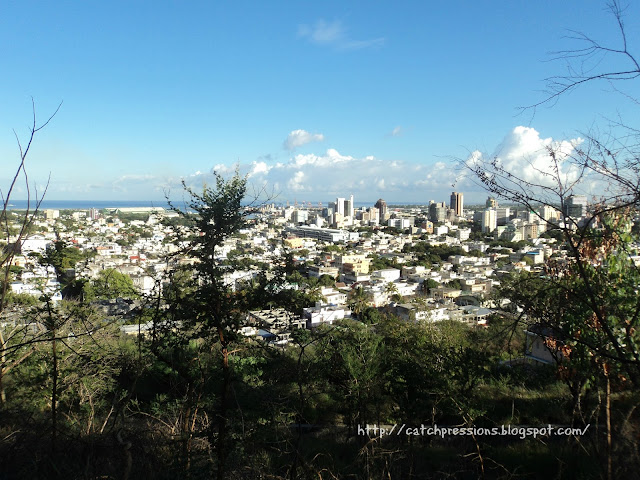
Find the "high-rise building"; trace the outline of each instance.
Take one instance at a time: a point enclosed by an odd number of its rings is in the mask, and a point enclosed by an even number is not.
[[[452,192],[450,199],[450,207],[455,213],[455,215],[459,217],[463,215],[463,194],[458,192]]]
[[[345,199],[344,202],[344,211],[343,215],[346,217],[350,217],[352,220],[354,216],[354,214],[353,195],[351,195],[349,199]]]
[[[511,214],[510,207],[501,207],[496,209],[497,221],[497,225],[502,226],[506,225],[509,221],[511,217]]]
[[[498,207],[498,203],[495,197],[488,197],[486,201],[486,208],[496,208]]]
[[[523,237],[525,240],[538,238],[539,232],[539,225],[536,223],[529,223],[523,226]]]
[[[376,224],[379,223],[379,209],[372,207],[367,209],[363,209],[355,211],[355,218],[365,223],[372,223]]]
[[[565,216],[579,218],[587,215],[587,197],[584,195],[570,195],[567,199],[564,205],[564,212]]]
[[[431,202],[429,206],[429,216],[431,221],[435,223],[442,222],[446,220],[447,209],[444,202],[435,203],[437,202]]]
[[[378,209],[379,213],[379,218],[380,222],[382,222],[387,219],[388,211],[387,203],[382,199],[381,198],[375,203],[374,207]]]
[[[335,213],[338,213],[343,216],[343,217],[347,215],[345,212],[345,205],[346,199],[341,197],[340,197],[336,199],[335,206]]]
[[[292,216],[292,220],[293,222],[298,224],[307,222],[309,218],[309,212],[306,210],[295,210]]]
[[[497,225],[497,210],[494,208],[490,208],[483,211],[482,224],[482,229],[483,233],[491,233],[496,229]]]
[[[541,216],[543,220],[548,221],[556,220],[559,216],[557,210],[551,206],[545,205],[540,209],[540,216]]]

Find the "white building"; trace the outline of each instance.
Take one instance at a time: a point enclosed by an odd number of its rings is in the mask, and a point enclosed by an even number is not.
[[[52,245],[54,243],[52,241],[43,237],[44,236],[35,235],[24,240],[23,241],[21,247],[21,251],[23,255],[27,255],[30,253],[37,253],[44,254],[48,245]]]
[[[372,272],[371,275],[372,280],[381,280],[386,283],[395,281],[400,279],[401,270],[393,268],[389,268],[387,269],[377,270]]]
[[[491,233],[496,229],[497,225],[497,210],[493,208],[485,210],[482,215],[482,229],[483,233]]]
[[[40,279],[40,282],[29,282],[25,283],[21,282],[11,282],[11,289],[14,294],[25,294],[33,296],[37,298],[41,297],[43,294],[50,295],[54,303],[62,300],[62,296],[60,292],[60,285],[57,280],[49,279]]]
[[[390,227],[401,229],[406,229],[410,227],[411,223],[409,219],[405,218],[396,218],[392,219],[389,219],[386,224]]]
[[[318,306],[305,308],[303,310],[303,315],[307,320],[307,328],[311,329],[316,328],[322,324],[333,324],[333,322],[344,319],[346,315],[350,314],[350,311],[340,307],[325,305],[316,305]]]

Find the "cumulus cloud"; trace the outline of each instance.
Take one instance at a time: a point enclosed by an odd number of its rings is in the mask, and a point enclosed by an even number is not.
[[[304,183],[305,175],[303,171],[296,171],[292,178],[291,177],[287,183],[288,188],[293,192],[298,192],[303,191],[307,189]]]
[[[341,195],[352,193],[361,198],[386,197],[392,199],[427,203],[430,199],[441,200],[447,199],[452,189],[467,192],[470,196],[479,198],[484,194],[468,171],[459,171],[451,161],[426,161],[422,163],[411,163],[398,159],[381,159],[372,155],[356,156],[340,152],[333,147],[322,153],[293,154],[287,161],[280,161],[264,172],[256,172],[256,176],[271,184],[278,184],[284,186],[283,194],[304,192],[311,198],[331,198],[334,194]],[[549,154],[551,148],[559,161],[560,173],[567,182],[575,181],[579,173],[569,158],[581,142],[580,138],[561,140],[543,137],[534,128],[519,126],[510,131],[492,153],[473,151],[466,160],[468,165],[494,159],[507,170],[518,174],[525,180],[542,184],[548,181],[553,164]]]
[[[425,203],[432,199],[438,201],[447,200],[452,190],[463,191],[468,202],[479,201],[487,195],[479,186],[469,169],[456,169],[454,161],[443,161],[426,157],[424,163],[408,162],[398,158],[380,158],[374,155],[354,155],[331,147],[322,152],[304,153],[291,152],[288,156],[277,161],[265,160],[264,156],[239,166],[235,165],[218,164],[208,171],[199,171],[181,178],[163,179],[165,184],[178,194],[182,191],[179,181],[183,180],[190,186],[200,189],[203,183],[212,184],[214,172],[228,177],[238,171],[242,175],[247,175],[251,184],[262,187],[266,186],[279,194],[280,198],[316,201],[328,201],[337,196],[354,195],[357,201],[374,201],[378,198],[384,198],[389,201],[401,201]],[[534,128],[519,126],[510,131],[492,152],[472,151],[466,160],[467,166],[471,167],[492,160],[525,180],[541,184],[549,180],[548,174],[553,167],[548,152],[552,148],[559,160],[559,171],[569,182],[579,175],[569,157],[575,152],[582,139],[558,140],[541,136]],[[141,183],[147,182],[151,186],[158,185],[161,179],[142,175],[122,176],[117,187],[133,192],[142,188]],[[294,131],[292,138],[305,138]]]
[[[530,127],[518,126],[506,136],[502,143],[498,148],[495,155],[508,171],[521,174],[525,180],[542,184],[556,185],[553,179],[553,170],[555,166],[550,152],[554,152],[556,158],[559,164],[561,179],[566,183],[575,182],[578,178],[579,172],[576,166],[568,160],[575,149],[582,142],[581,138],[559,141],[548,138],[541,138],[539,132]]]
[[[471,152],[465,164],[472,169],[484,162],[489,158],[496,162],[497,166],[529,183],[553,188],[557,185],[558,177],[565,186],[571,185],[579,179],[581,173],[579,169],[571,160],[571,156],[583,141],[581,138],[566,140],[555,140],[551,137],[543,138],[538,131],[530,127],[518,126],[508,133],[493,154],[489,157],[478,151]]]
[[[256,180],[264,180],[271,184],[285,185],[284,195],[304,193],[315,199],[330,198],[334,195],[344,195],[351,193],[362,198],[380,196],[380,192],[393,193],[396,198],[402,197],[403,192],[413,195],[412,188],[416,186],[415,173],[408,175],[409,165],[401,161],[386,161],[371,155],[360,157],[344,154],[333,148],[329,148],[322,154],[311,153],[294,155],[286,161],[275,164],[269,171],[256,175]],[[425,165],[419,167],[419,175],[425,176],[430,167]]]
[[[349,36],[347,30],[343,25],[341,21],[337,20],[330,22],[320,19],[313,25],[299,25],[298,30],[298,36],[305,38],[312,43],[321,46],[327,46],[342,50],[356,50],[370,47],[381,46],[386,40],[382,37],[360,40],[354,39]]]
[[[302,129],[298,129],[290,132],[283,144],[284,148],[289,151],[292,151],[301,146],[314,142],[319,142],[324,140],[324,135],[316,133],[314,134],[308,132]]]
[[[249,173],[248,174],[249,178],[259,174],[264,174],[268,173],[271,168],[271,167],[266,164],[266,162],[262,161],[254,161],[251,165],[251,169]]]
[[[354,161],[354,157],[342,155],[335,149],[329,148],[324,155],[308,154],[299,154],[292,158],[286,165],[287,168],[299,168],[309,164],[317,167],[332,167],[342,163]],[[366,157],[371,159],[374,157]]]

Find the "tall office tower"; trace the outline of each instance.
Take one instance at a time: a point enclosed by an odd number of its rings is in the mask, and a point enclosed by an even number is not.
[[[292,220],[293,222],[298,224],[307,222],[309,219],[309,212],[306,210],[295,210],[292,215]]]
[[[353,218],[354,211],[353,200],[353,195],[351,195],[348,201],[345,198],[344,207],[344,216],[347,217]]]
[[[503,226],[507,224],[509,222],[511,215],[510,207],[501,207],[496,209],[497,223],[498,226]]]
[[[482,223],[482,229],[483,233],[491,233],[496,229],[497,225],[497,210],[493,208],[489,208],[483,212]]]
[[[557,210],[551,206],[545,205],[540,209],[540,216],[546,221],[556,220],[558,217]]]
[[[375,204],[374,207],[378,209],[379,213],[379,218],[380,222],[383,222],[387,217],[388,209],[387,204],[384,200],[380,198]]]
[[[493,197],[488,197],[486,201],[486,208],[496,208],[498,207],[498,203],[497,200]]]
[[[444,222],[446,219],[447,208],[444,202],[440,202],[436,203],[430,203],[429,208],[429,216],[431,221],[435,223]]]
[[[455,215],[459,217],[463,215],[463,194],[458,192],[452,192],[450,199],[450,207],[455,213]]]
[[[335,204],[336,202],[336,205],[335,212],[338,213],[344,217],[346,215],[345,212],[345,202],[346,202],[345,198],[337,198]]]
[[[570,195],[567,199],[564,205],[564,212],[565,216],[568,216],[578,218],[585,216],[587,213],[587,197],[584,195]]]

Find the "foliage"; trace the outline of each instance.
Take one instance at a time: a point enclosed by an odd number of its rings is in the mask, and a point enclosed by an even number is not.
[[[350,291],[348,297],[348,302],[349,306],[352,311],[357,317],[368,308],[370,304],[373,299],[372,295],[361,286],[358,286]]]
[[[370,265],[370,271],[374,271],[379,270],[390,268],[396,268],[398,264],[394,261],[376,254],[372,254],[369,256],[371,260]]]
[[[459,246],[439,245],[431,245],[427,242],[418,242],[413,245],[409,244],[405,244],[403,248],[403,252],[416,254],[418,263],[428,266],[432,264],[440,264],[447,260],[451,255],[461,255],[465,256],[470,255]]]
[[[10,305],[15,304],[13,305],[34,306],[40,304],[37,296],[32,295],[25,293],[17,294],[12,292],[8,292],[6,298],[6,304]]]
[[[84,297],[86,301],[99,300],[104,300],[120,298],[135,298],[139,295],[133,283],[131,277],[114,269],[106,269],[100,271],[97,277],[91,281],[84,284],[83,289]]]
[[[65,287],[68,282],[68,278],[66,275],[67,270],[75,268],[77,263],[86,261],[98,255],[95,250],[82,250],[74,246],[69,245],[65,242],[61,240],[56,240],[53,244],[48,246],[44,254],[40,263],[54,267],[59,282]]]
[[[446,287],[455,289],[462,290],[463,288],[461,281],[458,279],[453,279],[445,284]]]

